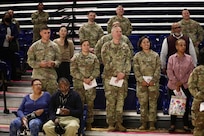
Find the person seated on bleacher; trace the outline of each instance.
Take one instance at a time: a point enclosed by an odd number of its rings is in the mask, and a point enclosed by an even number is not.
[[[168,61],[169,56],[170,56],[177,52],[175,44],[176,40],[180,39],[184,39],[186,43],[186,49],[185,53],[190,54],[193,59],[194,65],[196,68],[197,62],[197,58],[196,54],[192,40],[188,36],[184,36],[181,30],[181,25],[177,22],[175,23],[173,23],[171,27],[171,35],[164,39],[163,44],[162,42],[162,47],[161,51],[160,56],[161,63],[162,73],[166,75],[167,59]]]
[[[135,76],[137,83],[137,96],[140,104],[141,118],[140,120],[142,125],[139,128],[139,130],[146,130],[147,128],[147,123],[149,123],[149,129],[152,130],[156,130],[155,126],[157,114],[157,102],[159,95],[159,84],[161,63],[159,57],[159,55],[151,49],[151,44],[149,38],[146,36],[144,36],[139,39],[138,44],[138,49],[141,50],[137,53],[136,53],[133,59],[133,68],[135,75]]]
[[[112,30],[113,23],[117,21],[120,22],[120,26],[122,30],[122,34],[128,36],[130,36],[132,32],[132,30],[133,28],[131,23],[129,19],[123,16],[124,14],[124,9],[122,5],[118,5],[116,9],[116,13],[117,15],[109,19],[107,23],[107,29],[108,33],[111,33],[111,28]]]
[[[82,116],[83,110],[82,103],[81,99],[79,95],[76,91],[70,90],[70,85],[69,80],[63,77],[58,80],[58,84],[59,90],[52,95],[50,104],[49,109],[49,118],[50,120],[43,125],[43,129],[46,135],[49,136],[55,136],[60,133],[62,132],[57,128],[59,128],[63,131],[65,136],[75,136],[80,126],[80,117]]]
[[[30,130],[31,135],[34,136],[38,136],[38,134],[42,127],[43,123],[47,122],[49,105],[51,98],[50,94],[47,92],[43,92],[42,89],[42,83],[39,79],[35,79],[31,81],[32,89],[33,90],[31,94],[29,94],[24,97],[22,102],[20,106],[17,111],[17,115],[18,117],[11,122],[10,127],[10,136],[17,136],[17,132],[23,127],[26,129]]]
[[[19,80],[19,77],[17,75],[16,66],[17,64],[15,56],[15,52],[19,51],[18,38],[19,33],[17,28],[16,24],[13,24],[11,19],[12,19],[10,14],[7,11],[4,15],[0,24],[0,58],[3,62],[4,60],[8,65],[11,71],[11,79],[14,80]]]
[[[189,117],[188,119],[189,111],[189,103],[191,96],[191,95],[188,89],[188,85],[187,83],[191,72],[193,71],[194,67],[193,60],[191,56],[185,53],[186,47],[186,43],[184,39],[178,39],[175,44],[177,52],[169,57],[169,59],[167,65],[167,75],[169,80],[168,81],[167,88],[168,86],[168,91],[170,98],[173,96],[175,96],[174,90],[176,90],[176,92],[181,92],[181,88],[182,89],[186,97],[186,105],[185,112],[183,116],[183,118],[184,128],[183,126],[184,131],[188,132],[192,131],[189,128]],[[169,131],[170,133],[175,131],[176,120],[177,116],[175,115],[171,115],[171,125],[169,129]]]

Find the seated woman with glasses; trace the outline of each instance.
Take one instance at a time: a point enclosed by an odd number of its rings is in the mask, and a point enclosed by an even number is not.
[[[38,133],[41,129],[43,124],[47,121],[48,111],[50,101],[51,97],[49,93],[47,92],[43,92],[42,89],[42,83],[39,79],[35,79],[31,81],[32,89],[32,93],[29,94],[24,97],[20,106],[17,111],[17,118],[12,121],[10,125],[10,136],[16,136],[19,129],[23,127],[22,126],[27,128],[25,129],[29,129],[32,136],[38,136]]]

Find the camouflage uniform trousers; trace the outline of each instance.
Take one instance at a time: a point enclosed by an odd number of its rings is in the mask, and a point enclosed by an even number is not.
[[[51,94],[51,95],[56,92],[58,88],[58,84],[56,79],[41,79],[42,83],[42,89],[45,90]]]
[[[193,136],[204,136],[204,112],[200,112],[199,110],[200,106],[200,103],[204,101],[201,101],[197,99],[194,98],[192,105],[191,111],[192,115],[192,123],[194,127],[194,129]]]
[[[86,122],[89,123],[93,123],[94,119],[94,110],[93,112],[94,106],[94,101],[96,97],[96,88],[91,88],[93,89],[86,90],[83,88],[76,88],[75,86],[74,90],[77,91],[80,96],[80,97],[84,106],[85,102],[87,104],[87,108],[88,112],[87,113],[87,117]]]
[[[106,122],[110,125],[114,125],[116,122],[121,123],[123,122],[122,115],[123,117],[123,111],[124,101],[127,95],[128,84],[126,79],[125,79],[123,84],[122,87],[117,87],[110,85],[109,86],[110,79],[106,78],[103,80],[104,82],[104,86],[106,101],[106,111],[107,113],[106,118]]]
[[[153,86],[145,87],[141,85],[137,84],[137,89],[136,89],[137,91],[136,95],[138,98],[140,105],[141,120],[139,120],[143,123],[150,121],[151,122],[156,122],[157,110],[157,102],[159,95],[159,85],[157,85],[157,84]]]

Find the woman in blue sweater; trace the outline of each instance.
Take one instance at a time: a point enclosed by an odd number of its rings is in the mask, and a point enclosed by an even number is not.
[[[47,120],[48,113],[48,109],[51,97],[49,93],[47,92],[43,92],[42,89],[42,82],[38,79],[34,79],[31,83],[33,92],[32,93],[25,96],[20,106],[17,111],[17,113],[18,117],[11,122],[10,127],[10,136],[15,136],[17,135],[17,131],[23,126],[24,126],[28,129],[29,129],[32,136],[38,136],[38,132],[41,130],[43,123],[45,123]]]

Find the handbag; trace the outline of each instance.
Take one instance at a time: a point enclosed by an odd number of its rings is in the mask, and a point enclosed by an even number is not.
[[[170,101],[169,114],[172,115],[178,115],[183,116],[185,112],[186,106],[186,98],[182,97],[174,96],[172,96]]]

